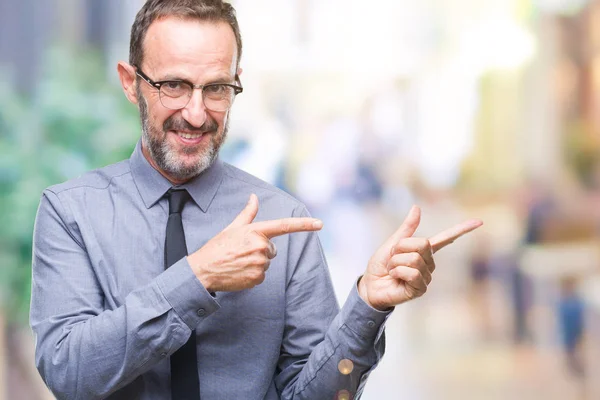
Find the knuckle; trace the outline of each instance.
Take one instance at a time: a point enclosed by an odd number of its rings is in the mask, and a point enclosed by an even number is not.
[[[411,300],[420,297],[427,291],[427,287],[425,286],[423,287],[419,287],[415,288],[410,292],[409,297]]]
[[[264,270],[266,264],[270,262],[270,259],[266,256],[263,254],[261,254],[258,260],[256,265],[260,267],[262,271],[263,270]]]
[[[432,247],[430,242],[427,238],[426,240],[425,238],[424,249],[427,253],[431,253],[432,251]]]
[[[426,278],[426,284],[428,285],[432,282],[432,278],[431,274],[428,274]]]
[[[254,267],[257,267],[262,268],[267,259],[264,254],[260,253],[256,254],[251,258],[251,259],[249,264]]]
[[[281,232],[285,233],[289,233],[291,231],[291,227],[289,223],[283,222],[285,223],[281,223],[280,228]]]
[[[408,274],[409,276],[410,281],[414,282],[415,281],[419,281],[417,280],[421,279],[422,275],[420,271],[416,269],[411,269],[411,272]]]
[[[270,247],[269,243],[265,241],[261,241],[258,245],[256,250],[265,255],[268,255],[270,251]]]
[[[264,270],[256,268],[252,270],[252,271],[250,274],[252,281],[256,282],[261,280],[264,276]]]
[[[411,263],[416,266],[420,265],[422,259],[420,254],[416,253],[411,253],[410,260]]]
[[[412,290],[407,294],[408,300],[412,300],[418,298],[420,295],[419,291],[417,289],[413,289],[415,290]]]
[[[395,257],[392,257],[387,263],[385,266],[388,271],[395,268],[397,265],[398,267],[397,259],[396,261]]]
[[[257,284],[263,283],[265,279],[266,275],[265,275],[264,271],[260,271],[260,273],[258,273],[256,277],[255,282],[257,282]]]

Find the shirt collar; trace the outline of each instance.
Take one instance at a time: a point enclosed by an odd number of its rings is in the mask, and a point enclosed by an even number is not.
[[[130,159],[130,167],[134,181],[147,209],[151,207],[162,198],[169,188],[174,187],[174,185],[154,168],[143,155],[141,145],[141,138],[135,148]],[[224,167],[222,162],[217,158],[209,168],[196,177],[185,183],[175,187],[186,188],[195,202],[203,212],[207,211],[221,183],[224,173]]]

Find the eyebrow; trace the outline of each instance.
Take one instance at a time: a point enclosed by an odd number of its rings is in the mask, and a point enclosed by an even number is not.
[[[181,81],[194,85],[196,85],[190,80],[182,77],[171,73],[167,73],[164,78],[157,80],[157,82],[170,81]],[[229,76],[221,75],[209,80],[202,85],[218,83],[227,83],[233,80]]]

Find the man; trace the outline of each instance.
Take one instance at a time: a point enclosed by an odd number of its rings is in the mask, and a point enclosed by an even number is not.
[[[367,377],[384,353],[383,325],[394,306],[424,294],[435,266],[432,253],[482,224],[477,220],[466,222],[429,239],[412,237],[419,223],[420,211],[415,206],[397,232],[377,251],[341,310],[337,305],[316,230],[323,224],[309,216],[303,205],[285,193],[217,159],[219,148],[225,139],[233,98],[242,90],[240,61],[242,43],[233,7],[218,0],[149,0],[138,13],[132,28],[129,63],[119,62],[118,71],[126,97],[139,107],[143,134],[130,159],[47,189],[42,196],[34,236],[31,326],[36,335],[36,364],[46,384],[59,399],[331,399],[346,395],[358,399]]]

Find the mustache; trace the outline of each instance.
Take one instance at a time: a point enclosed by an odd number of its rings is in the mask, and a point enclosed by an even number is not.
[[[209,133],[216,132],[218,128],[218,125],[213,119],[209,118],[199,127],[195,127],[188,122],[183,119],[172,116],[166,120],[163,124],[163,128],[164,132],[172,130],[181,130],[188,131],[194,133]]]

